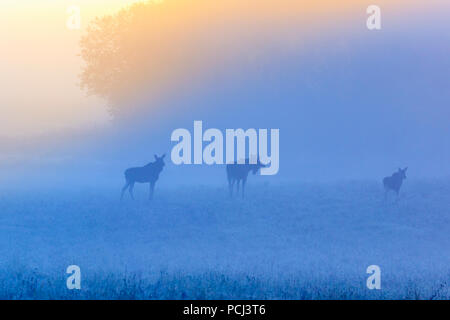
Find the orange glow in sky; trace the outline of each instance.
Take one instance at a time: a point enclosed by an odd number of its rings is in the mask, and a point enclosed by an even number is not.
[[[0,52],[0,82],[2,86],[0,101],[0,135],[20,136],[65,129],[78,129],[85,126],[101,126],[108,123],[109,116],[102,100],[95,97],[87,97],[78,86],[78,77],[82,63],[79,53],[79,39],[88,22],[95,17],[113,13],[126,5],[136,2],[132,0],[81,0],[65,1],[43,0],[2,0],[0,6],[0,38],[3,42]],[[254,12],[255,20],[266,19],[270,28],[270,22],[277,19],[296,22],[303,30],[308,30],[310,22],[330,20],[344,23],[349,14],[361,17],[361,28],[364,28],[366,16],[365,8],[374,1],[348,0],[344,1],[328,0],[310,1],[288,0],[261,0],[257,2],[248,0],[248,12]],[[222,6],[224,12],[230,13],[228,23],[233,24],[233,17],[238,19],[244,3],[235,0],[225,1],[216,1],[206,0],[213,6]],[[69,5],[78,5],[81,10],[81,30],[69,30],[66,26],[68,16],[66,10]],[[171,6],[179,6],[179,15],[172,17],[173,27],[184,28],[187,23],[182,19],[186,14],[186,9],[190,2],[186,0],[168,0]],[[409,11],[413,7],[417,9],[422,1],[414,0],[408,1],[404,0],[393,1],[379,0],[387,8],[401,8],[407,2]],[[171,41],[170,36],[161,31],[161,38]],[[428,7],[433,3],[443,3],[439,0],[427,1]],[[213,23],[221,23],[213,17],[209,17]],[[192,6],[192,15],[197,14]],[[194,5],[199,0],[191,0]],[[250,7],[258,2],[258,7]]]

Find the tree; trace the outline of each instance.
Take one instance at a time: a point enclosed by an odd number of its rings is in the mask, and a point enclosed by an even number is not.
[[[136,14],[143,5],[137,4],[123,9],[115,15],[110,15],[95,19],[88,27],[86,33],[82,38],[80,42],[81,50],[81,56],[85,63],[80,76],[81,80],[81,87],[90,94],[99,96],[105,98],[110,107],[110,111],[115,114],[119,105],[125,94],[127,80],[133,80],[129,77],[132,71],[133,53],[130,49],[131,42],[127,41],[132,24]]]
[[[81,56],[85,63],[81,75],[81,87],[89,94],[100,96],[108,102],[110,112],[115,116],[130,113],[146,100],[148,108],[148,102],[170,93],[176,92],[177,86],[189,77],[194,77],[205,61],[205,56],[201,56],[200,51],[204,51],[204,46],[197,47],[197,43],[192,39],[204,31],[208,12],[205,8],[209,1],[201,0],[167,0],[161,3],[150,1],[133,4],[121,10],[115,14],[94,19],[90,24],[80,42],[81,50]]]
[[[81,87],[89,93],[105,98],[113,115],[132,114],[134,110],[140,106],[151,108],[166,97],[172,97],[179,92],[189,90],[196,84],[201,88],[227,74],[246,75],[252,64],[269,58],[270,50],[276,50],[287,47],[285,43],[292,43],[292,39],[298,36],[298,31],[291,26],[299,22],[305,8],[292,0],[165,0],[161,2],[150,1],[133,4],[115,14],[97,18],[91,22],[81,41],[81,56],[85,63],[81,75]]]

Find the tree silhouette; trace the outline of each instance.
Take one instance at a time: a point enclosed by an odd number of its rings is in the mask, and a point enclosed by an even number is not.
[[[287,39],[285,43],[291,43],[298,32],[292,25],[298,21],[304,9],[291,0],[214,0],[165,0],[159,3],[155,1],[140,2],[126,7],[115,14],[94,19],[89,25],[80,42],[81,54],[84,64],[80,77],[80,85],[87,93],[103,97],[108,103],[109,109],[114,116],[131,113],[137,108],[145,107],[150,108],[166,97],[170,97],[197,84],[199,88],[205,88],[207,84],[217,80],[218,75],[222,76],[230,73],[243,74],[247,72],[244,68],[262,59],[271,40],[273,48],[283,48],[280,35]]]
[[[165,94],[172,94],[179,89],[178,85],[196,77],[204,64],[208,61],[212,61],[218,54],[204,45],[198,45],[203,40],[197,40],[207,31],[208,13],[207,8],[209,1],[199,0],[167,0],[161,3],[156,3],[152,1],[137,3],[124,8],[115,14],[94,19],[90,24],[80,42],[81,50],[81,56],[85,63],[82,70],[80,85],[87,93],[103,97],[108,103],[110,112],[115,116],[129,113],[140,107],[138,102],[159,98]]]
[[[132,26],[133,22],[136,18],[136,14],[143,8],[144,4],[136,4],[120,11],[116,14],[94,19],[89,25],[85,34],[80,41],[81,51],[81,56],[85,63],[80,76],[81,80],[81,87],[90,94],[99,96],[106,99],[110,107],[110,111],[115,114],[119,105],[125,94],[127,84],[132,85],[129,81],[134,80],[130,75],[132,72],[133,55],[132,44],[128,39]]]

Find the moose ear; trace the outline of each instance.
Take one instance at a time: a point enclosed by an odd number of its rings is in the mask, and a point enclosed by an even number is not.
[[[157,161],[158,157],[158,156],[155,154],[154,156]]]
[[[165,158],[166,154],[164,153],[161,157],[162,159]]]
[[[406,172],[408,168],[407,166],[403,171],[405,171]]]

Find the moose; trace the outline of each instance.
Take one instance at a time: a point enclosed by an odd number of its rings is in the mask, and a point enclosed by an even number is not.
[[[408,168],[409,167],[407,167],[403,169],[399,168],[398,171],[394,173],[390,176],[383,179],[383,184],[385,192],[385,197],[387,196],[387,192],[390,190],[395,191],[397,195],[397,197],[399,196],[399,192],[402,185],[404,179],[406,179],[406,172]]]
[[[150,192],[149,197],[150,201],[153,197],[155,184],[158,179],[160,174],[165,166],[164,160],[165,154],[159,157],[155,154],[155,161],[151,162],[146,165],[142,167],[135,167],[127,169],[124,173],[126,182],[122,190],[121,195],[121,199],[123,199],[124,193],[128,187],[131,198],[134,199],[133,190],[135,182],[142,183],[149,183],[150,187]]]
[[[263,164],[258,159],[256,164],[249,164],[249,158],[245,159],[245,163],[241,164],[235,163],[227,164],[226,169],[229,188],[230,196],[231,198],[233,195],[233,190],[235,181],[237,188],[237,193],[239,193],[239,184],[242,180],[242,196],[244,199],[244,190],[248,175],[250,171],[255,175],[261,167],[262,169],[267,166]]]

